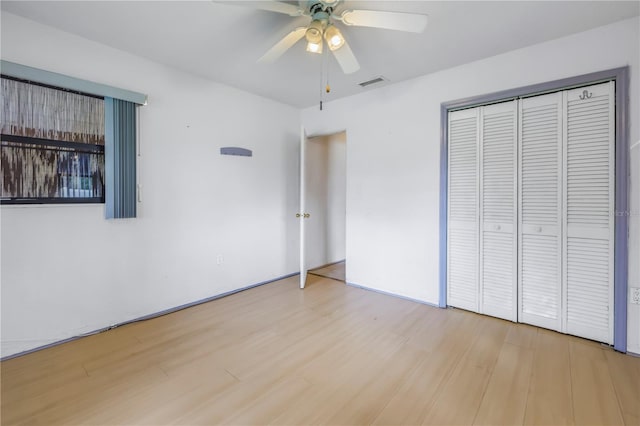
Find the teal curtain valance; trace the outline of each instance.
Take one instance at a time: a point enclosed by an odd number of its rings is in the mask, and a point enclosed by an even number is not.
[[[109,97],[126,101],[140,105],[145,105],[147,101],[147,95],[94,82],[64,75],[3,60],[0,61],[0,72],[4,75],[25,80],[93,95],[104,97]]]

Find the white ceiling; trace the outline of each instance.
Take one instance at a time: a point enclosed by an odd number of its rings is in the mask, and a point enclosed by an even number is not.
[[[308,23],[308,18],[288,16],[227,3],[252,3],[244,1],[219,3],[208,1],[10,1],[2,0],[1,9],[170,66],[298,107],[316,105],[320,99],[323,57],[306,52],[302,40],[273,64],[257,64],[256,60],[283,36],[296,27]],[[325,101],[363,92],[358,83],[382,75],[391,82],[396,82],[636,16],[640,13],[640,2],[636,1],[489,1],[348,1],[338,8],[382,10],[420,13],[429,15],[429,23],[424,33],[416,34],[369,28],[341,27],[361,65],[361,70],[345,76],[332,56],[324,58],[332,91],[323,97]]]

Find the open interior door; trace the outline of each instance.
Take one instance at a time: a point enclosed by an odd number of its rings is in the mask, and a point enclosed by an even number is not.
[[[295,215],[299,219],[300,227],[300,288],[303,289],[305,287],[307,275],[306,242],[306,218],[310,217],[306,210],[306,146],[307,140],[305,130],[303,126],[301,126],[300,137],[300,201],[299,212]]]

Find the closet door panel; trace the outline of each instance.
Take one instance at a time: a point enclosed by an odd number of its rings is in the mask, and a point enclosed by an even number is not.
[[[448,193],[447,266],[447,305],[478,312],[478,186],[478,124],[479,108],[449,113],[448,133],[449,137]]]
[[[562,182],[562,93],[555,93],[520,100],[519,125],[519,258],[518,307],[519,321],[560,331],[562,324],[562,290],[561,286],[562,268],[562,236],[561,232]]]
[[[512,321],[517,321],[516,299],[517,291],[516,257],[517,243],[515,231],[517,218],[516,213],[517,190],[516,183],[517,139],[517,101],[511,101],[481,108],[480,124],[480,222],[481,226],[480,237],[480,312]]]
[[[575,335],[613,344],[613,298],[614,172],[614,82],[609,82],[593,86],[565,91],[566,120],[565,135],[565,173],[566,196],[564,208],[566,215],[565,219],[566,239],[564,249],[566,268],[565,282],[566,332]]]

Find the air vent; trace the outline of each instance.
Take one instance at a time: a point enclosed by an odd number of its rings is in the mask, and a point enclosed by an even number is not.
[[[359,83],[359,84],[361,87],[365,87],[382,82],[387,80],[384,77],[380,76],[370,80]]]

